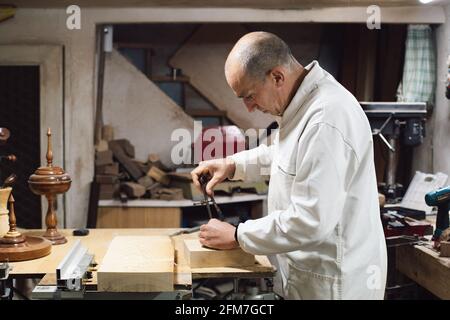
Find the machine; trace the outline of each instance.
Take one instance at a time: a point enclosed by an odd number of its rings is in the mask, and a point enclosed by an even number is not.
[[[403,186],[397,183],[396,179],[398,159],[398,150],[400,143],[407,146],[414,147],[421,144],[425,135],[425,122],[427,114],[426,103],[381,102],[360,102],[361,105],[369,120],[372,130],[372,134],[379,137],[388,148],[389,152],[385,177],[385,181],[381,186],[382,192],[386,197],[386,203],[397,203],[403,192]]]

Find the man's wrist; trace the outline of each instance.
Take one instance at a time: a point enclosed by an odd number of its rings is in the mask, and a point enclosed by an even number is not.
[[[238,230],[239,222],[235,227],[234,238],[237,244],[238,243],[239,245],[238,236]]]
[[[231,180],[234,177],[236,169],[236,164],[234,160],[230,157],[227,157],[226,159],[227,163],[230,167],[227,177],[227,178]]]

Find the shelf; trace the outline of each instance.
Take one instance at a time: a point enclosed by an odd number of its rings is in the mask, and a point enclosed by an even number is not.
[[[142,199],[137,199],[133,200],[129,200],[125,203],[120,202],[120,200],[100,200],[98,206],[101,207],[192,207],[198,205],[199,201],[194,201],[186,199],[184,200],[164,200]],[[235,203],[240,202],[244,202],[259,201],[267,199],[267,195],[250,194],[244,193],[230,196],[216,196],[215,199],[218,204]]]

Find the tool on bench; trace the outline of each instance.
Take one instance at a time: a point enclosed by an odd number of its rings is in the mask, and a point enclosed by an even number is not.
[[[442,240],[446,241],[450,239],[442,239],[443,232],[449,227],[449,220],[450,198],[450,186],[449,186],[430,192],[425,195],[425,202],[430,206],[437,206],[438,210],[436,218],[436,226],[434,234],[432,239],[435,243],[435,247],[438,248],[439,244]]]
[[[211,219],[213,218],[211,207],[211,202],[214,207],[217,213],[218,218],[223,221],[224,220],[224,216],[220,208],[217,204],[213,196],[209,196],[206,191],[206,187],[211,178],[212,177],[208,174],[203,174],[199,177],[199,181],[202,189],[204,200],[200,203],[206,205],[206,206],[210,220]],[[208,199],[210,198],[211,200]]]
[[[224,216],[220,208],[217,204],[213,196],[209,197],[212,199],[208,199],[208,195],[206,191],[206,186],[210,179],[211,179],[210,175],[203,174],[199,178],[199,180],[204,198],[204,200],[198,203],[195,203],[195,205],[206,205],[207,211],[209,216],[209,220],[213,218],[211,207],[211,203],[213,205],[217,213],[218,219],[224,221]],[[171,234],[171,237],[183,234],[188,234],[196,232],[200,230],[200,226],[196,226],[196,227],[184,229]]]
[[[180,235],[184,234],[188,234],[196,232],[200,230],[200,226],[195,226],[197,227],[183,229],[179,231],[173,233],[169,235],[171,237]]]

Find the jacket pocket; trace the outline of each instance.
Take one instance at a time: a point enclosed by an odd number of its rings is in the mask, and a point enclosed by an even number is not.
[[[289,273],[286,288],[285,296],[287,299],[304,300],[338,300],[342,299],[342,286],[340,277],[336,277],[320,274],[305,270],[300,269],[289,262]]]

